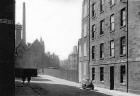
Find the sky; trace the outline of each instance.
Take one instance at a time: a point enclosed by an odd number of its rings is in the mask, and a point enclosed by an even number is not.
[[[22,25],[22,12],[23,4],[22,6],[23,1],[26,3],[26,41],[30,43],[32,43],[35,39],[39,39],[42,37],[43,41],[44,39],[45,47],[45,52],[48,52],[57,54],[61,60],[64,59],[66,59],[73,49],[73,46],[78,45],[78,40],[81,36],[81,27],[82,7],[82,2],[83,0],[16,0],[16,23],[21,23]]]

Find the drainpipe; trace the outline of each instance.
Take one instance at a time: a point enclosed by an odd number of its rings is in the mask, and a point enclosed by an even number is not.
[[[77,82],[79,82],[79,70],[80,72],[79,68],[80,70],[79,65],[80,61],[79,60],[79,40],[78,42],[78,46],[77,59],[77,70],[78,78]]]
[[[127,0],[127,94],[129,90],[128,91],[129,87],[129,70],[128,57],[128,28],[129,30],[128,26],[129,28],[128,23],[129,25],[128,20],[128,1],[130,0]]]
[[[90,0],[89,1],[89,56],[88,69],[88,75],[90,79]]]

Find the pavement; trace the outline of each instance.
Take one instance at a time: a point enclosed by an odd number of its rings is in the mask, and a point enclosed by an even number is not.
[[[128,93],[115,90],[111,90],[103,88],[97,87],[95,85],[95,89],[97,93],[98,92],[113,96],[140,96],[140,95],[132,93]],[[73,82],[66,80],[62,79],[47,75],[38,75],[42,78],[44,78],[52,80],[52,81],[56,81],[58,83],[63,83],[63,84],[72,86],[76,87],[81,88],[81,84],[79,83]]]

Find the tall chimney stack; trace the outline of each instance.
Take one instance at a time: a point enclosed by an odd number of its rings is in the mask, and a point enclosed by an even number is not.
[[[25,2],[23,2],[23,39],[26,44],[26,9]]]

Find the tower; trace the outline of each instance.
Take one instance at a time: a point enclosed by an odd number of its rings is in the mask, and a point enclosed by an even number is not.
[[[21,33],[22,35],[21,31],[22,33],[22,25],[18,23],[18,24],[15,25],[15,33],[16,31],[15,38],[15,44],[16,48],[17,46],[20,42],[22,38],[21,35],[22,37]]]
[[[25,2],[23,2],[23,33],[22,37],[24,42],[26,43],[26,9]]]

